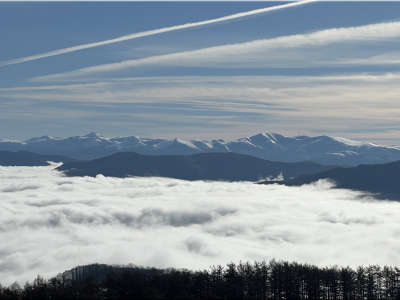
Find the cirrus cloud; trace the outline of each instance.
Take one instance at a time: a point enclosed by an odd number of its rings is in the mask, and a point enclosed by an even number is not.
[[[131,34],[108,40],[75,46],[30,56],[12,60],[0,62],[0,67],[3,66],[17,64],[25,62],[44,58],[68,53],[96,47],[125,41],[158,34],[162,34],[162,33],[190,28],[222,22],[259,14],[272,11],[288,8],[317,1],[319,0],[303,0],[276,6],[269,7],[235,14],[214,19],[194,23],[190,23],[146,31]]]
[[[327,29],[310,33],[285,36],[269,39],[262,39],[249,42],[210,47],[196,50],[153,56],[144,58],[88,67],[72,71],[33,78],[32,81],[43,81],[64,80],[70,78],[78,78],[99,73],[103,73],[123,70],[129,68],[152,65],[165,66],[222,68],[266,68],[270,67],[277,68],[297,68],[321,66],[331,66],[367,64],[376,64],[376,54],[373,50],[375,46],[383,42],[397,42],[400,35],[400,22],[387,22],[362,26]],[[383,64],[398,64],[399,60],[392,54],[389,59],[379,61]],[[369,47],[359,48],[359,43],[368,43]],[[344,44],[344,50],[336,47]],[[377,51],[382,56],[382,48]],[[321,47],[325,47],[322,52]],[[356,47],[352,48],[351,44]]]

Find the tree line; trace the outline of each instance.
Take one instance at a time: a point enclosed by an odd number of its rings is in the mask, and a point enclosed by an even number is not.
[[[31,299],[144,299],[322,299],[400,299],[400,269],[396,267],[381,267],[377,265],[355,268],[334,266],[321,268],[314,265],[291,262],[271,260],[270,262],[238,263],[230,263],[225,266],[213,266],[208,270],[191,271],[186,269],[166,269],[144,268],[132,266],[113,266],[97,264],[77,267],[53,278],[47,280],[38,275],[31,283],[27,282],[22,288],[17,282],[5,288],[0,285],[0,299],[26,300]]]

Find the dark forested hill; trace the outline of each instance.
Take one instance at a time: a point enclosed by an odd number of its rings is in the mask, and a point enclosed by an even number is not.
[[[377,198],[386,198],[396,200],[400,200],[400,161],[390,163],[371,165],[360,165],[356,167],[346,168],[337,168],[314,174],[285,180],[277,182],[271,181],[261,182],[264,184],[278,183],[290,186],[297,186],[317,181],[321,179],[329,178],[333,180],[337,183],[337,188],[344,188],[377,193]]]
[[[41,155],[26,151],[10,152],[12,151],[0,151],[0,165],[5,166],[45,166],[49,165],[48,161],[57,162],[65,162],[63,163],[72,162],[76,162],[77,160],[68,157],[56,155]]]
[[[124,152],[86,162],[76,162],[66,163],[57,169],[64,172],[69,176],[95,176],[99,174],[116,177],[137,176],[155,176],[168,177],[187,180],[216,180],[239,181],[256,181],[271,176],[275,177],[282,173],[284,177],[296,177],[303,174],[311,174],[334,168],[336,166],[324,166],[310,161],[294,163],[273,162],[248,155],[233,153],[206,153],[190,155],[164,155],[160,156],[142,155],[131,152]]]
[[[26,282],[22,289],[17,282],[8,287],[0,287],[0,299],[30,300],[55,299],[116,299],[219,299],[223,300],[234,299],[280,299],[284,300],[299,299],[400,299],[400,284],[397,267],[373,265],[367,266],[360,266],[355,269],[336,265],[322,268],[312,264],[272,260],[249,263],[230,263],[225,266],[217,265],[204,270],[142,268],[131,266],[115,266],[95,264],[77,267],[47,280],[38,275],[32,282]]]

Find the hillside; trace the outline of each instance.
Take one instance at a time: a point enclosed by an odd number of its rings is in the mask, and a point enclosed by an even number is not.
[[[310,174],[323,171],[334,168],[336,166],[325,166],[312,162],[287,163],[270,161],[258,158],[248,155],[233,153],[206,153],[190,155],[166,155],[158,156],[142,155],[132,152],[116,153],[110,156],[85,162],[76,162],[66,163],[56,169],[63,171],[69,176],[95,176],[99,174],[116,177],[137,176],[157,176],[188,180],[216,180],[239,181],[257,181],[263,178],[270,177],[278,177],[281,173],[286,177],[296,177],[303,174]]]
[[[61,162],[67,163],[69,162],[73,162],[78,161],[68,157],[56,155],[41,155],[26,151],[10,152],[12,151],[0,151],[0,165],[5,166],[45,166],[49,165],[49,161],[58,163]]]
[[[328,178],[333,180],[337,183],[336,187],[364,191],[376,194],[376,197],[383,199],[388,198],[386,199],[400,200],[400,161],[392,162],[392,163],[369,165],[360,165],[356,167],[346,168],[337,168],[310,175],[279,181],[265,181],[260,184],[271,184],[276,183],[291,186],[298,186],[309,183]]]

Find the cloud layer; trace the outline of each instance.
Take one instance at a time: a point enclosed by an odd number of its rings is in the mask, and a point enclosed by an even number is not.
[[[168,54],[89,67],[63,73],[43,76],[32,79],[36,81],[47,81],[78,77],[149,65],[191,67],[231,68],[304,68],[326,66],[337,66],[380,64],[396,64],[400,63],[395,53],[386,53],[382,58],[382,42],[397,42],[400,35],[400,22],[388,22],[355,27],[335,28],[318,31],[311,33],[285,36],[269,39],[262,39],[244,43],[210,47],[197,50]],[[370,45],[360,49],[360,43]]]
[[[50,167],[0,167],[0,238],[0,283],[9,284],[17,280],[21,283],[33,278],[39,273],[48,277],[78,265],[93,263],[130,263],[147,266],[168,267],[207,268],[211,265],[243,260],[268,260],[272,258],[294,260],[322,265],[339,264],[355,266],[361,264],[397,264],[400,255],[399,230],[400,203],[394,202],[376,201],[369,198],[360,198],[363,194],[353,191],[330,189],[331,185],[328,181],[304,187],[260,186],[248,182],[236,183],[214,182],[191,182],[162,178],[135,178],[119,179],[100,176],[96,178],[65,178]]]
[[[95,121],[99,132],[105,135],[132,135],[189,139],[224,139],[231,140],[261,132],[275,132],[292,136],[299,134],[315,135],[326,134],[359,140],[360,139],[385,144],[398,144],[399,128],[397,120],[400,112],[400,108],[397,96],[400,92],[399,73],[387,73],[385,74],[359,74],[322,76],[215,76],[124,78],[103,81],[96,83],[0,89],[0,119],[37,120],[44,122],[65,121],[66,127],[71,128],[70,118],[74,118],[76,124],[85,124],[91,122],[87,127],[89,132]],[[101,111],[101,106],[107,106],[113,109]],[[113,133],[106,132],[111,128],[119,128]],[[46,103],[45,109],[36,103]],[[61,105],[65,105],[64,110],[56,109]],[[56,131],[47,134],[60,135]]]

